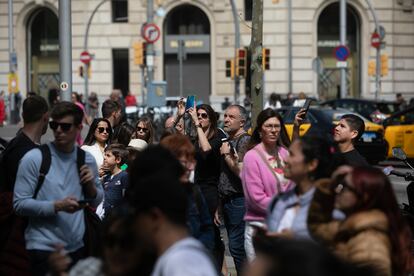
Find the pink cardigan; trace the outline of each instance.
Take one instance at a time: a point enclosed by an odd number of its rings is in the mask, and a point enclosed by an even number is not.
[[[255,150],[258,149],[263,152],[262,144],[258,144],[246,153],[243,162],[243,167],[241,173],[241,178],[244,192],[246,208],[246,213],[244,219],[247,221],[264,221],[266,216],[268,205],[274,195],[278,193],[276,183],[276,179],[269,168]],[[283,160],[288,156],[288,152],[285,148],[279,147],[279,155]],[[283,192],[293,187],[293,183],[289,180],[288,184],[281,187]]]

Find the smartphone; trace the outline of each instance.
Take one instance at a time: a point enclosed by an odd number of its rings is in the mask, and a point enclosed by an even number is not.
[[[302,108],[307,112],[309,108],[312,101],[312,99],[308,98],[307,98]]]
[[[312,101],[312,99],[307,98],[302,108],[302,110],[303,108],[305,112],[303,112],[305,113],[301,116],[304,120],[309,109],[310,105]]]
[[[79,205],[85,205],[91,203],[92,203],[93,199],[81,199],[83,200],[79,200],[77,201]]]
[[[192,95],[187,97],[185,110],[187,111],[190,108],[194,107],[195,101],[195,97],[196,96]]]

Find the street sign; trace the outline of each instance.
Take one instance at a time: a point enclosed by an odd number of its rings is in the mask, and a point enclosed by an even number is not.
[[[82,61],[85,64],[89,64],[92,59],[91,54],[90,56],[89,52],[85,51],[83,51],[80,56],[81,63]]]
[[[60,87],[62,91],[66,91],[69,87],[69,84],[66,82],[62,82],[60,85]]]
[[[376,32],[375,32],[373,33],[372,34],[371,39],[371,43],[372,47],[379,49],[378,48],[380,47],[381,43],[380,35]]]
[[[155,24],[153,23],[148,24],[144,25],[142,32],[142,35],[145,40],[149,43],[153,43],[157,41],[159,39],[160,35],[160,31],[159,27]]]
[[[338,61],[346,61],[350,54],[349,48],[344,45],[338,45],[334,50],[334,55]]]
[[[346,61],[337,61],[336,66],[338,68],[347,68],[348,65]]]

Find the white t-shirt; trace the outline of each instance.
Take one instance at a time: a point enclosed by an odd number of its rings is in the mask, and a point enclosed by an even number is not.
[[[192,237],[189,237],[177,242],[165,251],[158,259],[151,276],[217,276],[217,271],[212,263],[212,259],[208,256],[208,252],[200,242]]]
[[[101,151],[98,144],[96,143],[90,146],[88,145],[86,145],[81,146],[81,149],[87,151],[93,155],[96,161],[98,169],[102,166],[104,159],[103,153]]]

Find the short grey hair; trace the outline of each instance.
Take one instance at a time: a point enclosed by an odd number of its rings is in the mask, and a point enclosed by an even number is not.
[[[239,111],[241,119],[245,121],[246,123],[248,116],[247,110],[242,106],[237,104],[233,104],[229,106],[228,106],[226,110],[232,108],[237,108]]]

